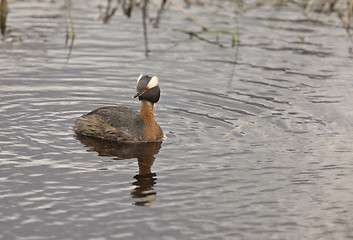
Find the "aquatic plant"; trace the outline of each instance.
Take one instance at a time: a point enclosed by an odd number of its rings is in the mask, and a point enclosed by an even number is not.
[[[145,55],[148,57],[150,50],[149,51],[148,40],[147,19],[149,14],[149,10],[148,6],[152,2],[148,0],[117,0],[116,5],[112,8],[112,0],[108,0],[104,12],[102,5],[98,5],[99,11],[100,12],[99,17],[106,24],[114,15],[118,6],[120,6],[124,15],[130,18],[132,12],[134,8],[140,8],[142,12],[142,21],[145,50]],[[234,47],[236,42],[236,34],[233,30],[227,29],[211,29],[203,25],[197,18],[192,15],[184,8],[180,4],[173,0],[160,0],[158,10],[157,8],[156,17],[150,19],[152,23],[153,27],[158,28],[160,23],[161,17],[165,10],[165,6],[167,2],[168,2],[182,13],[196,25],[198,25],[201,29],[196,31],[178,30],[179,31],[188,34],[192,37],[196,37],[201,40],[224,47],[226,47],[221,44],[201,37],[199,35],[207,33],[212,34],[226,34],[231,35],[231,47]],[[184,3],[188,6],[194,3],[190,0],[184,0]]]
[[[2,35],[5,35],[6,31],[6,21],[8,10],[7,4],[7,0],[1,0],[0,5],[0,26]]]
[[[353,0],[233,0],[235,11],[239,13],[268,4],[269,5],[271,4],[277,6],[281,5],[283,6],[292,3],[300,5],[303,9],[303,13],[310,19],[312,18],[312,14],[314,13],[331,15],[332,14],[337,14],[341,21],[344,28],[349,29],[353,6]]]
[[[98,3],[99,17],[104,23],[108,23],[120,10],[129,19],[134,11],[139,10],[142,12],[142,22],[145,51],[145,55],[148,56],[150,52],[148,41],[148,30],[149,22],[154,28],[158,28],[161,23],[163,15],[169,10],[165,7],[173,8],[177,10],[188,18],[194,25],[192,29],[184,27],[175,30],[187,34],[193,38],[223,47],[235,47],[237,38],[237,29],[213,29],[198,20],[199,19],[188,11],[188,7],[193,5],[203,7],[207,12],[207,7],[213,4],[230,6],[232,4],[235,17],[235,22],[238,15],[255,8],[265,5],[272,5],[279,9],[284,6],[297,5],[301,6],[303,10],[301,15],[307,17],[309,21],[318,19],[322,22],[321,15],[329,15],[327,16],[337,15],[350,37],[353,4],[353,0],[220,0],[216,1],[210,0],[119,0],[107,0],[104,5]],[[67,17],[65,31],[66,33],[65,46],[69,46],[68,59],[71,53],[75,36],[74,22],[70,7],[75,3],[69,0],[65,0],[65,8],[67,11]],[[0,23],[2,36],[6,34],[6,20],[8,13],[8,0],[0,0]],[[231,45],[226,45],[220,42],[218,37],[221,35],[230,36]],[[216,39],[210,40],[210,35],[215,35]],[[71,43],[68,42],[71,37]]]
[[[75,37],[75,33],[73,20],[71,12],[71,2],[70,4],[67,0],[65,3],[67,10],[69,21],[71,32],[71,41],[69,46],[69,50],[67,56],[67,62],[70,57],[72,50]],[[65,45],[67,48],[68,44],[68,41],[70,37],[69,26],[68,28],[68,24],[66,21],[65,30],[66,34],[65,41]]]
[[[317,12],[322,14],[323,13],[327,14],[336,13],[340,18],[342,22],[342,26],[347,29],[351,28],[350,27],[350,23],[349,21],[351,17],[351,14],[353,6],[353,0],[346,0],[342,1],[338,0],[308,0],[305,7],[304,13],[308,16],[309,16],[310,12],[313,11]]]
[[[156,10],[156,16],[149,19],[153,27],[157,28],[160,24],[162,15],[166,10],[165,6],[168,3],[183,14],[197,26],[201,29],[197,30],[192,30],[182,29],[176,30],[190,35],[190,37],[195,37],[200,40],[213,44],[219,45],[221,47],[226,47],[217,40],[213,41],[201,36],[205,34],[226,34],[231,36],[231,47],[234,47],[236,43],[236,32],[231,29],[211,29],[203,24],[194,16],[185,9],[196,4],[204,6],[208,4],[221,4],[231,2],[233,5],[235,14],[240,14],[251,9],[270,4],[277,6],[285,6],[291,3],[303,6],[303,13],[310,19],[312,18],[311,13],[316,12],[322,14],[336,13],[340,18],[343,26],[349,34],[351,14],[353,7],[353,0],[232,0],[228,1],[224,0],[214,1],[186,0],[183,1],[186,8],[182,6],[181,1],[171,0],[157,0],[153,1],[147,0],[117,0],[116,5],[112,8],[112,0],[107,0],[107,3],[105,11],[100,10],[100,17],[105,24],[114,14],[118,6],[120,6],[124,15],[130,18],[134,8],[139,8],[142,12],[142,17],[143,33],[145,44],[145,55],[148,56],[149,52],[148,41],[147,20],[149,13],[149,4],[160,5],[157,9],[154,6],[153,10]]]
[[[103,7],[100,3],[98,6],[99,12],[99,19],[102,19],[103,23],[107,23],[114,15],[117,9],[117,6],[112,7],[112,0],[108,0],[107,3],[105,10],[106,11],[103,11]]]

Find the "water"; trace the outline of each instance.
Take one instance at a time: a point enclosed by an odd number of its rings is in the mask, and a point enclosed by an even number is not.
[[[0,164],[1,177],[0,196],[0,239],[346,239],[353,238],[352,122],[353,112],[351,106],[353,97],[351,41],[336,18],[317,17],[318,21],[308,21],[301,14],[302,8],[292,4],[279,9],[266,5],[235,15],[228,3],[220,5],[207,3],[205,7],[194,5],[188,10],[205,25],[213,29],[231,29],[238,33],[239,44],[232,49],[230,35],[205,34],[200,37],[220,43],[223,47],[187,35],[174,29],[199,29],[175,8],[168,5],[158,29],[149,28],[150,57],[145,58],[140,10],[134,9],[131,19],[127,19],[119,12],[105,25],[98,19],[97,1],[75,1],[71,7],[76,35],[71,53],[65,45],[65,25],[68,21],[66,10],[61,2],[18,1],[9,3],[8,28],[11,32],[1,41]],[[107,105],[122,104],[138,110],[139,103],[130,97],[135,93],[135,82],[140,73],[159,75],[162,96],[155,108],[156,119],[164,130],[165,138],[161,145],[142,146],[138,149],[76,139],[72,131],[72,124],[77,117],[95,108]],[[133,158],[122,160],[124,153]]]

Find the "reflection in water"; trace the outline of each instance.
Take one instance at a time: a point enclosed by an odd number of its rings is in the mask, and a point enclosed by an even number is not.
[[[156,182],[157,178],[155,176],[157,175],[154,173],[149,173],[151,174],[147,174],[143,175],[139,174],[134,177],[137,180],[132,184],[136,186],[136,188],[131,192],[132,198],[136,199],[135,204],[135,205],[140,206],[149,206],[155,201],[155,197],[156,193],[153,188]],[[140,167],[140,163],[139,161],[139,165]]]
[[[137,187],[131,192],[132,198],[136,199],[134,204],[140,206],[149,206],[155,201],[155,197],[156,193],[153,188],[156,183],[156,174],[151,172],[151,168],[153,164],[156,153],[157,155],[163,142],[135,143],[119,143],[83,136],[77,135],[76,138],[81,141],[85,145],[91,148],[88,150],[97,152],[101,156],[106,156],[115,157],[120,160],[124,159],[137,158],[138,160],[139,172],[134,178],[137,180],[131,184]]]

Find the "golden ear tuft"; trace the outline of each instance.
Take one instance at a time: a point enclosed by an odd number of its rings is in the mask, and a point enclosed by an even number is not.
[[[157,76],[153,76],[150,80],[147,86],[147,88],[152,88],[159,85],[159,80]]]
[[[139,82],[141,78],[145,76],[144,74],[140,74],[140,75],[137,80],[137,84]]]

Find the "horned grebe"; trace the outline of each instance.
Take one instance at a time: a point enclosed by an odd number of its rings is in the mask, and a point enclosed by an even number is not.
[[[81,135],[119,142],[148,142],[160,140],[163,136],[162,130],[156,122],[154,118],[153,109],[154,103],[159,102],[160,94],[159,81],[157,76],[150,77],[142,74],[138,77],[136,89],[137,93],[134,98],[138,97],[141,102],[141,106],[140,113],[124,106],[108,106],[96,109],[89,113],[84,115],[77,119],[74,125],[74,131],[77,135]]]

